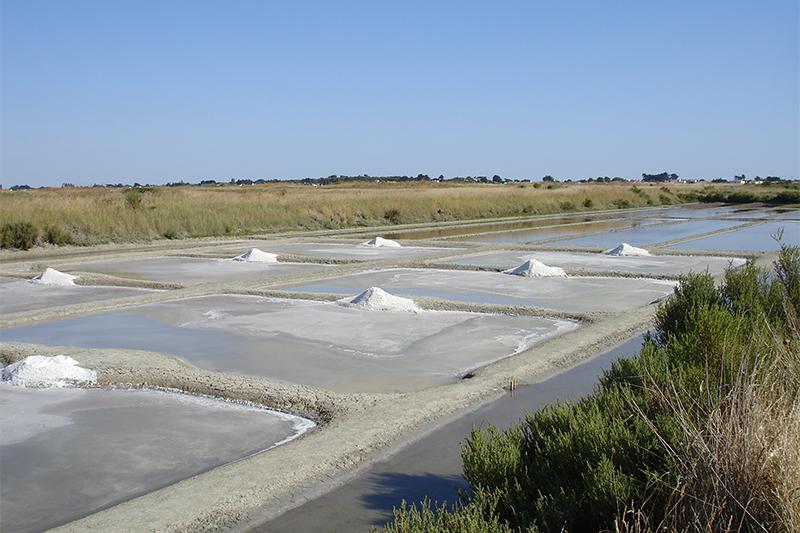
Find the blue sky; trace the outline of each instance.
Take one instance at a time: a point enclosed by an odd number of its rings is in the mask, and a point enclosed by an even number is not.
[[[1,0],[2,94],[0,183],[50,184],[244,177],[293,178],[341,174],[417,174],[587,177],[601,175],[631,177],[666,170],[688,177],[729,177],[737,173],[792,176],[800,175],[800,59],[798,1],[437,2],[99,1]]]

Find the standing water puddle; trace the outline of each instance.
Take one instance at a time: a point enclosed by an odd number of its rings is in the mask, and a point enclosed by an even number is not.
[[[778,251],[780,247],[779,243],[772,236],[783,230],[782,240],[787,245],[800,246],[800,222],[784,220],[777,222],[770,222],[753,226],[738,230],[680,243],[669,247],[673,249],[708,250],[764,251]]]
[[[314,425],[308,420],[264,409],[187,395],[144,390],[62,389],[28,389],[3,383],[0,387],[0,420],[3,430],[0,434],[0,470],[3,474],[0,489],[0,530],[5,531],[40,531],[66,523],[105,508],[271,447],[299,435]]]
[[[555,246],[578,247],[613,247],[624,241],[634,246],[644,246],[686,238],[703,233],[728,229],[745,224],[739,221],[700,220],[698,221],[682,222],[661,225],[657,227],[643,227],[617,231],[583,237],[557,241],[551,244]]]

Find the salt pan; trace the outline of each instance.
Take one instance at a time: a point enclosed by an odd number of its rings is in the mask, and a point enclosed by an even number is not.
[[[503,273],[526,277],[567,277],[566,273],[562,268],[549,266],[535,259],[530,259],[514,269],[506,270]]]
[[[614,256],[650,256],[651,254],[646,250],[642,248],[635,247],[627,243],[622,243],[616,247],[610,249],[603,252],[605,255]]]
[[[75,285],[74,280],[77,279],[77,276],[72,275],[61,272],[52,268],[46,268],[46,270],[30,280],[31,282],[45,285],[66,286],[71,286]]]
[[[257,248],[254,248],[232,259],[235,261],[246,262],[255,262],[274,263],[278,262],[278,258],[277,254],[265,252]]]
[[[393,240],[387,239],[380,237],[376,237],[371,240],[361,244],[363,246],[376,247],[384,247],[399,248],[403,246],[397,242]]]
[[[379,287],[371,287],[353,298],[346,298],[337,302],[340,305],[374,311],[390,311],[411,312],[416,313],[422,311],[413,300],[389,294]]]
[[[97,376],[95,371],[78,366],[78,361],[68,356],[60,355],[50,357],[34,355],[2,368],[2,380],[18,386],[29,387],[65,387],[81,383],[96,383]]]

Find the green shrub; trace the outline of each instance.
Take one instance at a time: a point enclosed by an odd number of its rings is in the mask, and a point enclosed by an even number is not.
[[[130,188],[126,189],[124,193],[127,206],[132,209],[136,209],[141,208],[143,191],[137,188]]]
[[[616,208],[621,209],[628,208],[632,207],[632,203],[627,199],[615,199],[612,203]]]
[[[494,497],[481,491],[477,491],[468,505],[458,504],[448,509],[445,504],[439,507],[433,506],[427,499],[418,506],[414,505],[408,506],[404,500],[399,509],[394,510],[394,519],[384,529],[384,533],[512,533],[512,529],[501,521],[494,513]]]
[[[574,203],[570,201],[564,201],[560,202],[559,207],[561,211],[573,211],[577,208],[576,207]]]
[[[32,223],[28,222],[15,222],[13,223],[7,223],[0,227],[0,247],[5,248],[15,248],[23,250],[27,250],[35,245],[38,235],[38,231]]]
[[[692,273],[687,276],[675,287],[673,296],[665,301],[658,309],[655,321],[655,339],[661,344],[666,343],[669,337],[681,335],[686,332],[690,323],[693,319],[691,312],[700,308],[723,307],[723,301],[715,285],[713,278],[708,274],[700,274]]]
[[[800,191],[794,190],[788,190],[786,191],[782,191],[775,195],[770,198],[766,199],[765,202],[771,204],[789,204],[800,203]]]
[[[637,357],[616,361],[591,395],[576,403],[547,406],[504,431],[492,426],[474,429],[462,448],[464,473],[475,497],[451,509],[431,509],[427,503],[420,508],[401,507],[387,531],[409,533],[428,531],[472,531],[585,531],[614,530],[628,510],[635,509],[651,524],[671,523],[669,530],[683,530],[704,522],[692,522],[692,516],[713,516],[714,524],[737,524],[740,530],[775,530],[780,521],[778,496],[757,466],[740,465],[724,446],[713,449],[697,445],[699,435],[713,443],[726,443],[726,426],[710,425],[721,410],[739,417],[748,410],[726,410],[732,394],[740,394],[742,379],[759,369],[771,369],[780,356],[796,348],[796,326],[800,303],[800,249],[783,247],[771,276],[751,262],[739,269],[728,269],[719,288],[709,274],[692,274],[682,279],[672,295],[659,306],[654,326]],[[691,482],[703,488],[707,493],[685,495],[677,490],[691,474],[686,465],[712,463],[725,474],[728,491],[716,478]],[[736,486],[745,467],[748,480],[760,479],[758,502],[736,499],[749,488]],[[776,397],[783,398],[797,387],[790,380]],[[783,415],[767,421],[773,429],[786,421]],[[795,354],[785,364],[797,364]],[[724,423],[739,424],[738,417]],[[737,492],[735,499],[724,495]]]
[[[672,203],[672,199],[668,196],[664,194],[660,194],[659,197],[659,202],[664,205],[671,205]]]
[[[583,207],[589,209],[593,207],[594,205],[594,203],[592,199],[590,198],[585,198],[582,203]]]
[[[45,229],[44,236],[45,242],[55,245],[65,245],[76,244],[72,233],[64,230],[57,226],[50,226]]]
[[[178,232],[174,229],[168,229],[162,233],[162,236],[167,239],[172,240],[176,239],[179,237]],[[228,233],[226,227],[226,234]]]
[[[396,225],[401,224],[402,220],[401,214],[398,209],[393,208],[388,210],[384,212],[384,219],[388,220],[391,224]]]

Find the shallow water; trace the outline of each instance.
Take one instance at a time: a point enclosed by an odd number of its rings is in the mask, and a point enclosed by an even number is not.
[[[699,206],[689,207],[670,207],[663,210],[659,215],[674,218],[711,218],[723,216],[731,216],[742,210],[749,208],[744,206],[730,206],[704,207]],[[757,206],[752,206],[752,208],[757,208]]]
[[[63,286],[43,285],[13,278],[0,278],[0,313],[5,314],[33,311],[68,305],[135,296],[145,295],[155,291],[144,289],[101,286]]]
[[[150,391],[127,391],[64,389],[27,389],[0,383],[0,418],[3,430],[0,434],[0,468],[3,480],[0,486],[0,530],[5,531],[40,531],[59,525],[270,447],[308,427],[309,421],[261,409],[185,395]]]
[[[656,227],[642,227],[599,234],[579,238],[567,239],[551,243],[555,246],[576,247],[612,247],[624,242],[640,247],[689,237],[708,232],[732,228],[745,223],[739,221],[719,220],[701,220],[660,225]]]
[[[622,345],[564,373],[553,376],[534,384],[519,387],[514,395],[508,394],[474,412],[465,415],[426,436],[387,459],[380,461],[344,485],[318,498],[311,500],[267,523],[254,531],[274,533],[288,533],[317,530],[319,524],[325,524],[325,530],[332,533],[360,531],[368,531],[371,526],[380,527],[392,518],[392,507],[398,507],[403,500],[419,504],[427,497],[434,501],[454,503],[457,499],[457,490],[469,487],[462,475],[462,465],[459,449],[473,427],[491,423],[504,429],[515,423],[529,412],[559,401],[575,400],[591,392],[597,384],[599,375],[616,359],[637,354],[643,338],[637,337]]]
[[[291,291],[318,293],[355,294],[369,287],[380,287],[391,293],[404,296],[426,296],[462,302],[540,307],[569,312],[616,312],[634,309],[648,304],[672,292],[673,282],[648,279],[592,277],[570,277],[528,278],[500,273],[456,270],[412,269],[385,269],[299,284],[286,288]]]
[[[538,228],[550,226],[594,221],[606,218],[619,218],[617,214],[603,216],[587,214],[575,216],[551,218],[545,218],[512,222],[508,222],[485,224],[472,224],[460,227],[448,227],[432,229],[398,231],[386,234],[385,237],[391,239],[423,239],[449,237],[499,231],[506,231],[531,228]]]
[[[668,247],[674,249],[761,251],[776,251],[780,249],[779,243],[771,237],[783,228],[783,242],[787,245],[800,246],[800,221],[783,220],[779,222],[769,222],[730,232],[681,243]]]
[[[326,265],[293,263],[271,263],[243,262],[221,259],[178,257],[160,257],[133,260],[84,263],[64,266],[63,269],[74,272],[93,272],[134,279],[173,283],[193,283],[267,279],[284,275],[325,269]]]
[[[610,221],[596,221],[584,223],[551,227],[545,227],[527,230],[509,231],[465,237],[455,240],[491,243],[525,243],[546,240],[560,237],[575,236],[588,233],[600,232],[633,227],[642,227],[657,224],[664,221],[652,219],[623,219]]]
[[[202,368],[262,376],[290,382],[323,387],[333,390],[371,392],[406,391],[454,381],[464,372],[510,355],[550,336],[577,328],[577,323],[557,319],[451,312],[395,313],[356,310],[331,303],[238,296],[210,296],[141,306],[124,311],[105,313],[5,330],[3,340],[80,347],[138,349],[177,355]]]
[[[723,257],[693,256],[668,256],[664,255],[644,257],[618,257],[595,253],[560,252],[556,251],[515,251],[510,250],[484,253],[454,259],[448,262],[453,264],[508,269],[513,268],[530,259],[536,259],[547,265],[570,269],[571,268],[602,272],[614,271],[627,272],[643,275],[675,275],[708,271],[713,274],[719,274],[732,264],[738,266],[744,263],[744,259]]]
[[[246,245],[256,247],[268,252],[280,254],[290,254],[315,258],[342,260],[370,260],[398,258],[403,259],[426,256],[446,252],[450,248],[406,246],[399,248],[361,246],[358,242],[348,243],[290,242],[253,240]],[[228,246],[205,249],[216,254],[224,250],[233,255],[240,253],[245,250],[241,244],[236,246]]]

